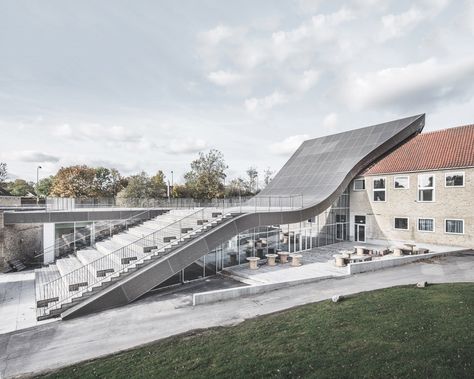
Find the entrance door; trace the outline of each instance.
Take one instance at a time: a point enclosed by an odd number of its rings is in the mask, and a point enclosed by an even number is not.
[[[361,224],[356,224],[355,227],[355,241],[361,242],[365,242],[365,225]]]
[[[355,218],[355,222],[354,227],[355,225],[354,235],[355,241],[361,242],[365,242],[366,238],[366,216],[357,216],[356,214]]]

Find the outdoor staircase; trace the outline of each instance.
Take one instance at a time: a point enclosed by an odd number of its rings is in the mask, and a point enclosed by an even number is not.
[[[136,225],[100,241],[96,242],[94,246],[85,247],[66,257],[59,259],[53,264],[35,271],[37,319],[42,320],[54,317],[58,317],[66,310],[98,293],[151,263],[168,255],[175,249],[197,237],[228,219],[230,215],[225,216],[214,208],[204,208],[200,209],[172,210],[155,218]]]

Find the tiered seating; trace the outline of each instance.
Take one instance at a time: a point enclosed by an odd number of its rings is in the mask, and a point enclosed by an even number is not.
[[[189,238],[199,230],[203,231],[209,227],[201,225],[214,218],[220,217],[220,213],[210,209],[198,214],[196,209],[188,209],[184,210],[172,210],[153,219],[126,229],[121,232],[103,240],[96,240],[95,247],[87,247],[56,261],[56,265],[37,270],[36,282],[37,292],[37,305],[40,311],[39,320],[59,312],[44,313],[45,306],[59,300],[60,303],[65,301],[70,302],[74,296],[80,301],[79,297],[99,286],[103,282],[112,280],[122,273],[134,268],[138,262],[151,259],[152,255],[156,260],[167,254],[171,248],[177,245],[182,237]],[[59,277],[62,279],[62,287],[55,298],[51,297],[52,291],[47,291],[50,297],[46,299],[41,289],[44,285]],[[219,221],[213,221],[214,226]]]

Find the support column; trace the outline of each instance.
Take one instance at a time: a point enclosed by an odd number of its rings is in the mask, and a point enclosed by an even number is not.
[[[55,259],[55,252],[56,248],[55,243],[55,223],[44,223],[43,226],[43,263],[46,264],[53,263]]]

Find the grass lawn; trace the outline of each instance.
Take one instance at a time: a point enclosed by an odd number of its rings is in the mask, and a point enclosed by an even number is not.
[[[174,337],[146,346],[100,359],[68,367],[44,376],[50,378],[208,378],[215,377],[238,378],[260,378],[264,377],[287,378],[307,377],[330,378],[369,377],[374,378],[409,377],[432,378],[474,378],[474,284],[450,284],[446,285],[432,285],[425,288],[399,287],[362,294],[348,298],[339,303],[325,301],[250,320],[233,327],[211,329]]]

